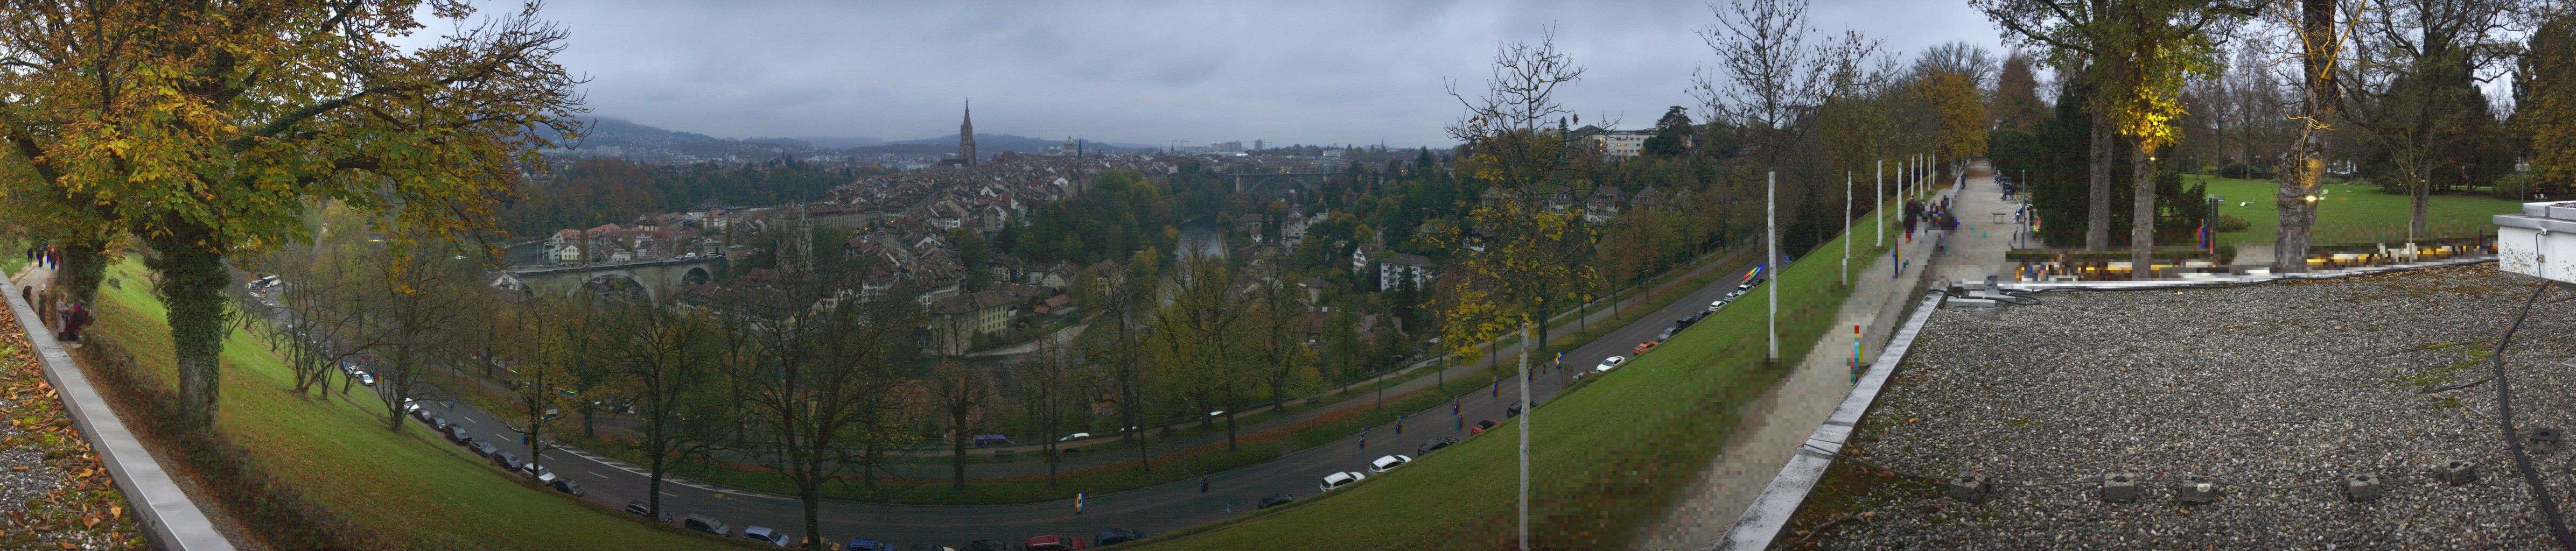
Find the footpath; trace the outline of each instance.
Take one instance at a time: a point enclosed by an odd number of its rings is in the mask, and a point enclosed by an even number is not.
[[[1863,362],[1872,362],[1923,288],[1937,278],[1981,282],[1986,274],[2009,275],[2002,254],[2010,248],[2012,207],[2003,200],[1988,165],[1980,161],[1970,167],[1965,185],[1936,191],[1938,197],[1950,197],[1961,223],[1952,233],[1918,231],[1913,241],[1898,245],[1907,262],[1898,263],[1885,256],[1870,259],[1866,268],[1857,270],[1851,296],[1836,313],[1834,328],[1775,386],[1748,404],[1721,451],[1678,493],[1661,518],[1640,526],[1627,547],[1651,549],[1702,549],[1722,540],[1727,531],[1814,429],[1851,390],[1854,339],[1850,326],[1862,327]],[[1889,240],[1903,240],[1900,225],[1890,231]],[[1999,224],[1990,213],[1997,211],[2008,213]],[[1856,229],[1861,238],[1872,237]]]

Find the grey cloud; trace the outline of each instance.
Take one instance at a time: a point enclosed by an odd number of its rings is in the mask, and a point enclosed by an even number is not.
[[[906,139],[954,133],[961,103],[974,99],[979,131],[1047,137],[1074,135],[1119,142],[1266,140],[1276,143],[1385,143],[1404,146],[1448,143],[1441,130],[1460,110],[1442,87],[1452,79],[1470,91],[1482,84],[1496,42],[1534,39],[1545,25],[1556,25],[1559,44],[1590,69],[1583,81],[1563,90],[1563,99],[1589,122],[1608,115],[1627,127],[1645,126],[1670,105],[1692,105],[1685,91],[1693,65],[1708,64],[1709,53],[1692,32],[1712,22],[1706,5],[1696,2],[1414,2],[962,3],[720,2],[556,0],[546,14],[572,30],[573,42],[560,61],[595,78],[586,90],[595,113],[678,130],[722,136],[867,136]],[[1821,33],[1853,28],[1887,39],[1889,50],[1904,54],[1951,39],[1999,47],[1993,27],[1962,2],[1818,0],[1811,12]]]

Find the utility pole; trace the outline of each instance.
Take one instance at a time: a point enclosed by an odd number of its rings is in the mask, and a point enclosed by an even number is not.
[[[1873,204],[1874,224],[1877,228],[1874,246],[1885,246],[1886,214],[1884,210],[1885,158],[1877,161],[1873,192],[1874,200]]]
[[[1842,281],[1848,285],[1850,278],[1851,235],[1853,186],[1852,176],[1848,170],[1846,176],[1846,207],[1844,212],[1845,224],[1842,240],[1845,244],[1842,262]]]
[[[1524,313],[1520,350],[1521,375],[1519,385],[1519,396],[1523,411],[1519,428],[1519,483],[1518,500],[1519,514],[1518,531],[1520,550],[1529,550],[1529,501],[1530,429],[1535,408],[1530,401],[1530,374],[1529,353],[1534,337],[1531,323]]]
[[[1766,185],[1766,242],[1767,254],[1765,263],[1770,265],[1771,274],[1766,278],[1776,280],[1784,267],[1778,265],[1780,258],[1778,247],[1776,228],[1776,171],[1770,171],[1768,175]],[[1777,328],[1777,294],[1778,286],[1765,282],[1764,286],[1769,289],[1768,294],[1769,344],[1766,358],[1775,366],[1779,359],[1779,346]]]

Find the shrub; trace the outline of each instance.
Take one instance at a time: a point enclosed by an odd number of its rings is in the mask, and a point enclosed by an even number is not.
[[[2530,198],[2530,173],[2514,173],[2497,178],[2494,183],[2492,191],[2494,197],[2502,199],[2525,200]]]
[[[2250,228],[2250,223],[2244,219],[2234,215],[2220,214],[2215,224],[2217,232],[2223,233],[2244,231]]]

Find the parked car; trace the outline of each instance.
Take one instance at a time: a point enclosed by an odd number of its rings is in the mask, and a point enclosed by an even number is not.
[[[1111,528],[1102,531],[1095,535],[1093,543],[1102,546],[1139,540],[1144,538],[1145,534],[1136,530],[1121,528]]]
[[[909,547],[909,551],[957,551],[956,549],[932,544],[922,543],[916,543]]]
[[[1417,455],[1426,455],[1432,452],[1455,444],[1458,440],[1453,437],[1433,437],[1417,448]]]
[[[469,444],[473,440],[469,437],[465,428],[461,425],[449,423],[444,431],[443,431],[450,440],[462,445]]]
[[[1411,457],[1400,455],[1387,455],[1374,460],[1371,464],[1370,471],[1374,473],[1382,473],[1400,466],[1411,461]]]
[[[1709,312],[1715,312],[1730,304],[1731,300],[1730,298],[1724,298],[1711,302],[1705,311]]]
[[[273,285],[279,281],[278,276],[264,276],[254,280],[248,284],[248,288],[263,290]]]
[[[435,432],[439,433],[443,436],[447,433],[447,429],[454,424],[446,420],[443,417],[434,415],[424,416],[423,421],[427,423]]]
[[[1496,421],[1488,419],[1489,420],[1482,420],[1474,424],[1471,429],[1471,435],[1481,434],[1498,425]]]
[[[1091,433],[1085,432],[1075,432],[1062,437],[1057,441],[1061,442],[1084,438],[1088,438],[1092,436]]]
[[[1282,493],[1265,497],[1259,500],[1257,505],[1257,509],[1265,509],[1276,506],[1287,504],[1296,500],[1299,496],[1293,493]]]
[[[977,540],[968,542],[962,551],[1011,551],[1008,544],[1002,541],[990,540]]]
[[[422,406],[415,398],[406,397],[402,401],[402,408],[405,414],[410,415],[417,415],[424,410]]]
[[[1354,483],[1365,478],[1365,474],[1354,472],[1338,472],[1325,476],[1319,484],[1320,490],[1327,491]]]
[[[1676,320],[1673,330],[1677,332],[1697,323],[1706,317],[1707,312],[1701,312]]]
[[[785,535],[767,527],[754,525],[746,527],[742,532],[741,537],[782,547],[787,545]]]
[[[1670,339],[1678,329],[1678,327],[1668,327],[1660,332],[1653,340],[1657,342]]]
[[[638,515],[649,516],[651,513],[650,504],[643,500],[631,500],[625,506],[625,511]]]
[[[1745,293],[1749,290],[1749,286],[1740,286],[1737,289],[1729,291],[1720,302],[1728,302],[1741,297]]]
[[[853,538],[842,548],[848,551],[898,551],[895,547],[889,543],[865,538]]]
[[[1641,355],[1657,347],[1659,343],[1656,341],[1644,341],[1635,346],[1632,351],[1633,355]]]
[[[1026,551],[1054,551],[1084,549],[1088,547],[1083,540],[1077,537],[1054,535],[1042,535],[1029,538],[1024,542],[1022,549]]]
[[[1619,356],[1612,356],[1604,359],[1596,366],[1595,371],[1607,371],[1616,367],[1625,361],[1627,357]]]
[[[533,479],[541,484],[548,484],[559,478],[546,467],[530,463],[522,465],[516,469],[522,475]]]
[[[721,536],[731,536],[730,526],[710,516],[697,513],[690,513],[684,518],[683,527],[690,530]]]
[[[1507,418],[1519,416],[1523,411],[1525,406],[1524,402],[1517,400],[1507,407],[1506,416]]]
[[[506,451],[497,451],[490,456],[495,464],[509,470],[515,470],[517,465],[520,463],[514,452]],[[488,442],[484,445],[490,446]]]
[[[376,383],[376,379],[370,372],[361,371],[355,374],[356,376],[361,383],[366,386],[372,386]]]
[[[973,435],[970,443],[975,447],[983,447],[999,445],[1015,445],[1013,441],[1004,435],[997,434]]]
[[[491,457],[499,453],[501,453],[497,447],[488,442],[474,441],[468,439],[468,447],[477,455],[483,457]]]
[[[548,486],[560,492],[576,496],[586,496],[586,491],[579,483],[568,478],[557,478],[545,484]]]

